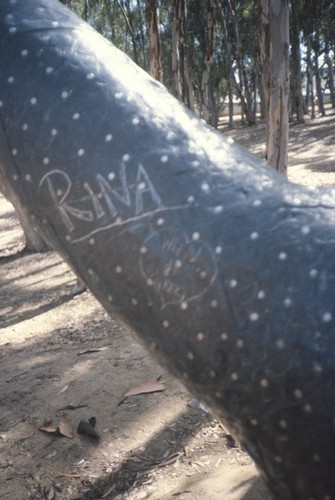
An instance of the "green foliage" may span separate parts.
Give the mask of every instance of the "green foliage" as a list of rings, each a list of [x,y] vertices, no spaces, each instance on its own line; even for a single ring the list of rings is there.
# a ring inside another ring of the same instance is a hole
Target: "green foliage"
[[[260,82],[259,67],[259,0],[220,0],[220,4],[225,14],[228,32],[228,39],[231,49],[230,61],[228,59],[222,24],[217,8],[217,2],[213,1],[215,21],[215,44],[209,82],[210,90],[217,107],[226,98],[228,90],[228,66],[232,66],[236,81],[233,91],[236,100],[241,98],[241,91],[235,86],[240,84],[243,92],[249,92],[249,97],[256,98],[255,87]],[[147,71],[148,69],[148,33],[146,19],[146,0],[69,0],[68,4],[76,13],[84,18],[96,29],[132,58]],[[291,0],[291,4],[294,2],[298,15],[298,21],[301,31],[302,55],[307,51],[302,47],[308,43],[317,44],[320,54],[327,54],[329,67],[334,66],[335,38],[335,1],[325,0]],[[206,30],[205,1],[193,0],[185,0],[187,8],[187,28],[188,42],[187,51],[192,74],[192,82],[196,99],[200,102],[200,91],[204,60],[206,52]],[[171,88],[174,76],[171,69],[172,53],[172,32],[173,4],[179,0],[161,0],[159,4],[160,12],[161,53],[165,86]],[[244,82],[240,81],[239,63],[243,68]],[[238,38],[236,32],[236,25],[238,29]]]

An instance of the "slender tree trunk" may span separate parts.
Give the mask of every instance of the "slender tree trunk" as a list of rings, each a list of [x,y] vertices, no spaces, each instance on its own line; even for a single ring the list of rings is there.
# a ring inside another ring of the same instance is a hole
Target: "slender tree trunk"
[[[146,9],[148,29],[149,45],[149,55],[150,75],[158,81],[163,82],[163,72],[161,58],[161,42],[159,24],[159,15],[158,0],[146,0],[146,4],[147,10]]]
[[[213,4],[212,0],[206,0],[206,33],[205,48],[203,62],[203,69],[201,83],[202,107],[202,115],[206,122],[213,124],[212,121],[213,117],[211,112],[209,83],[211,67],[213,59],[214,45],[215,35],[214,31],[215,29],[215,25],[213,11]]]
[[[297,122],[300,123],[305,123],[304,112],[302,90],[301,65],[300,33],[300,30],[298,20],[297,6],[296,4],[297,0],[291,0],[291,20],[291,38],[292,56],[293,70],[291,73],[293,92],[293,97],[294,111],[296,112]]]
[[[260,0],[261,16],[260,42],[263,74],[263,82],[266,116],[266,157],[269,164],[285,175],[287,174],[288,133],[289,127],[289,109],[288,104],[289,96],[289,0]]]
[[[185,103],[194,112],[194,93],[192,83],[192,74],[189,62],[188,32],[187,23],[187,7],[186,0],[173,0],[172,40],[172,65],[173,81],[172,92],[180,101]]]
[[[180,62],[179,39],[179,22],[178,18],[179,14],[179,0],[173,0],[173,8],[172,31],[172,66],[173,82],[171,91],[174,96],[180,101],[182,101],[182,85],[180,71]]]
[[[234,113],[233,92],[234,78],[233,74],[232,59],[231,47],[228,32],[226,17],[221,0],[216,0],[216,5],[223,33],[225,51],[226,53],[226,62],[228,78],[228,88],[229,110],[229,128],[233,128],[234,124]]]
[[[111,7],[110,0],[104,0],[104,3],[107,17],[111,32],[110,38],[114,43],[115,37],[114,17]]]
[[[322,116],[326,116],[323,99],[323,95],[321,83],[320,69],[319,65],[320,49],[320,39],[319,30],[317,27],[314,37],[314,41],[313,45],[314,51],[314,69],[316,89],[317,94],[318,106],[319,111]]]
[[[142,2],[139,0],[137,0],[137,7],[139,14],[139,19],[140,23],[139,28],[141,52],[142,52],[143,68],[147,70],[148,70],[148,66],[146,50],[146,43],[145,24],[142,12]]]
[[[242,53],[242,45],[240,39],[239,29],[236,8],[236,4],[235,0],[226,0],[230,15],[230,19],[232,23],[235,39],[235,54],[239,78],[239,82],[238,83],[234,72],[235,87],[241,101],[241,107],[242,109],[241,114],[242,122],[244,116],[245,116],[249,126],[255,124],[255,117],[252,111],[252,97],[249,88],[248,82],[245,71],[244,72]]]
[[[137,50],[137,46],[132,25],[132,24],[123,5],[120,0],[116,0],[117,4],[119,7],[126,23],[132,42],[134,60],[136,64],[139,64],[139,60]]]
[[[334,77],[333,60],[330,54],[330,50],[329,45],[327,42],[325,45],[325,62],[327,66],[327,81],[330,93],[331,102],[332,108],[335,108],[335,86]]]

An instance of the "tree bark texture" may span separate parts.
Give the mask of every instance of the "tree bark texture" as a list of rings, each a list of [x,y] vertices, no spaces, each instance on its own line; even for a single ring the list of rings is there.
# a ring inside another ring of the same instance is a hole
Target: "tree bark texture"
[[[266,159],[271,166],[285,175],[287,174],[288,133],[289,129],[289,6],[288,0],[260,0],[261,13],[260,42],[262,66],[262,72],[266,119]]]
[[[147,16],[148,31],[149,43],[149,57],[150,75],[158,81],[163,82],[163,71],[161,59],[161,42],[159,26],[159,13],[158,0],[147,0],[146,2],[147,12],[146,10]]]
[[[172,40],[172,64],[173,80],[172,93],[180,101],[185,103],[190,110],[194,111],[194,93],[192,83],[192,74],[189,61],[188,33],[187,24],[187,6],[185,0],[173,0]]]
[[[291,73],[292,77],[293,111],[296,113],[297,123],[305,123],[304,114],[304,106],[302,92],[301,61],[300,36],[300,28],[299,26],[296,0],[291,0],[291,36],[292,58],[293,69]]]
[[[210,74],[213,57],[215,38],[215,24],[213,10],[214,6],[212,0],[207,0],[206,3],[205,20],[206,32],[203,65],[203,69],[201,83],[202,111],[202,115],[206,122],[212,124],[212,116],[210,100],[210,91],[209,86]]]

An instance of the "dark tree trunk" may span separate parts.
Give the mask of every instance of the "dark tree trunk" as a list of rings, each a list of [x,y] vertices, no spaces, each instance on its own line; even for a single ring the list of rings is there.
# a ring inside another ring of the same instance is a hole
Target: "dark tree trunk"
[[[313,45],[314,53],[314,67],[315,81],[317,97],[318,107],[319,111],[322,116],[325,116],[325,109],[323,99],[323,95],[321,81],[320,69],[319,65],[320,49],[320,40],[319,29],[316,29]]]
[[[235,40],[235,55],[238,72],[238,82],[234,73],[234,81],[236,90],[241,101],[241,116],[242,122],[245,116],[249,126],[255,124],[256,120],[252,110],[252,98],[244,69],[242,54],[242,47],[239,30],[236,8],[236,4],[235,0],[227,0],[227,4],[230,17],[232,24]]]
[[[206,122],[216,126],[213,114],[213,107],[210,102],[210,72],[213,59],[215,35],[215,24],[213,10],[213,0],[206,0],[206,8],[205,19],[206,33],[203,60],[203,69],[201,83],[202,111],[202,115]]]
[[[225,51],[226,53],[226,62],[228,78],[228,88],[229,110],[229,128],[233,128],[234,124],[234,112],[233,93],[234,79],[232,63],[232,55],[230,42],[228,34],[227,22],[226,17],[223,6],[220,0],[216,0],[216,4],[223,33]]]
[[[148,29],[149,47],[149,57],[150,75],[158,81],[163,82],[163,72],[161,58],[161,43],[159,25],[159,15],[158,0],[146,0],[146,4],[147,10],[146,9]]]
[[[180,101],[185,103],[190,110],[194,111],[194,93],[192,83],[192,74],[190,62],[190,57],[188,45],[187,9],[186,0],[173,0],[172,42],[172,64],[173,80],[172,92]]]
[[[264,93],[266,117],[266,159],[271,166],[287,176],[287,163],[289,116],[288,106],[289,98],[289,9],[288,0],[260,0],[261,14],[260,41]]]
[[[293,71],[291,73],[292,83],[293,103],[293,107],[296,114],[297,122],[300,123],[304,123],[304,111],[302,91],[301,64],[300,34],[300,30],[298,20],[297,6],[296,4],[297,0],[291,0],[291,36],[292,58]]]

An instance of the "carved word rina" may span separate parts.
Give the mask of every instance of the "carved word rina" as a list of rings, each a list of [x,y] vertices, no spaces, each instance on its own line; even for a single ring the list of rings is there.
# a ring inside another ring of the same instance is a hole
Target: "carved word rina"
[[[51,205],[58,213],[62,222],[69,234],[80,231],[81,235],[73,234],[71,238],[73,242],[82,240],[89,237],[92,233],[108,229],[114,225],[119,225],[130,220],[135,220],[158,210],[166,209],[158,193],[150,179],[143,165],[139,164],[134,181],[130,184],[127,178],[125,163],[119,166],[118,186],[114,187],[113,183],[118,179],[114,173],[109,173],[107,178],[100,174],[96,174],[94,187],[88,181],[80,185],[80,190],[78,195],[78,183],[74,184],[68,174],[61,170],[53,170],[44,175],[39,184],[40,194],[48,197],[51,201]]]

